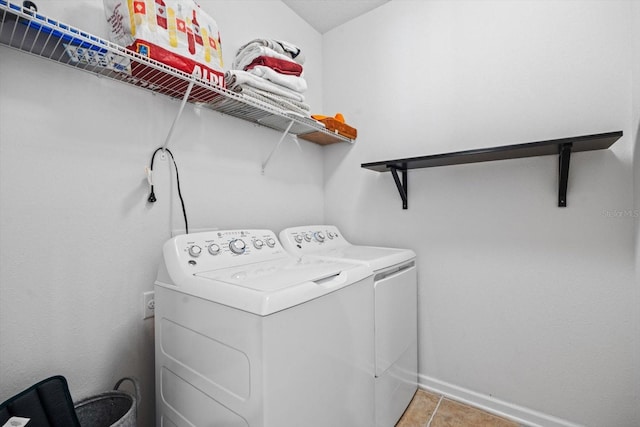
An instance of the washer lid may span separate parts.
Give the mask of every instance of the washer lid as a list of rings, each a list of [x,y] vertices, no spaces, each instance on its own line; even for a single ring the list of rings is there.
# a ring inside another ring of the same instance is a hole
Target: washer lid
[[[226,268],[197,272],[182,278],[179,282],[167,283],[159,278],[155,284],[237,309],[262,316],[269,315],[315,299],[366,279],[370,281],[373,290],[373,272],[369,267],[341,261],[337,262],[318,258],[285,256],[278,259],[253,263]]]
[[[375,271],[408,261],[415,258],[415,253],[408,249],[402,249],[366,246],[348,245],[345,246],[320,250],[312,254],[316,256],[334,260],[346,260],[358,262],[369,266]]]
[[[234,267],[196,273],[196,277],[218,281],[260,292],[272,292],[287,288],[311,281],[315,282],[325,280],[339,274],[343,271],[353,268],[351,264],[320,259],[287,257],[276,261],[261,262]]]
[[[311,225],[286,228],[279,233],[280,240],[284,248],[291,254],[325,257],[329,259],[358,262],[369,266],[376,271],[415,259],[415,253],[408,249],[354,245],[348,242],[336,226],[328,225]]]

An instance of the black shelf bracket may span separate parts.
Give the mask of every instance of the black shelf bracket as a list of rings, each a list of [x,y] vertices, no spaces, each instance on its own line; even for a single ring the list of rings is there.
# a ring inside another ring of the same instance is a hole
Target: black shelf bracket
[[[571,143],[566,143],[559,146],[559,179],[558,202],[558,207],[567,207],[567,194],[568,178],[572,145]]]
[[[408,209],[408,174],[406,169],[400,169],[402,176],[402,181],[398,175],[398,168],[394,166],[388,166],[391,172],[395,183],[401,198],[402,199],[403,209]]]

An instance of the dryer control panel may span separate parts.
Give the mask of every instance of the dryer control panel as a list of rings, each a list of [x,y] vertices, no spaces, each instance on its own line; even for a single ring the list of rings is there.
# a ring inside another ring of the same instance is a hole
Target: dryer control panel
[[[217,230],[176,236],[166,243],[164,249],[165,261],[169,258],[175,258],[178,264],[193,271],[193,267],[197,267],[197,271],[203,271],[231,267],[236,265],[281,258],[285,253],[275,234],[269,230]]]
[[[311,226],[303,226],[288,228],[280,232],[279,236],[283,246],[287,250],[291,253],[304,254],[316,252],[321,249],[326,249],[343,247],[351,244],[346,240],[335,226],[327,225],[313,225]]]

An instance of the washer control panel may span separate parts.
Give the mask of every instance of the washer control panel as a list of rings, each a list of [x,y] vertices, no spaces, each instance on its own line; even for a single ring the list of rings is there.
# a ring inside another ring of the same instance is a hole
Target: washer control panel
[[[325,225],[316,225],[314,226],[304,226],[288,228],[280,232],[279,237],[285,249],[291,253],[301,254],[314,252],[323,249],[335,248],[350,245],[335,226]]]
[[[208,269],[223,268],[247,263],[264,261],[281,257],[286,254],[282,246],[273,232],[269,230],[223,230],[219,231],[210,231],[176,236],[165,244],[165,251],[169,250],[173,252],[173,256],[177,256],[179,264],[184,266],[197,267],[200,271]]]

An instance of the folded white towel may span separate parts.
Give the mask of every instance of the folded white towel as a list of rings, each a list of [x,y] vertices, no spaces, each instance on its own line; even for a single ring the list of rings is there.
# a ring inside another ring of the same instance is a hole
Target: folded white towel
[[[253,61],[257,56],[269,56],[286,60],[292,60],[301,65],[304,65],[305,57],[300,48],[288,42],[265,39],[255,39],[238,48],[233,64],[234,69],[243,69]]]
[[[225,78],[227,87],[232,90],[235,85],[246,85],[254,88],[259,89],[281,96],[301,102],[305,100],[304,95],[281,85],[277,84],[258,76],[242,70],[230,70],[225,73]]]
[[[255,66],[247,72],[268,80],[272,82],[288,88],[297,92],[302,93],[307,90],[307,85],[306,80],[302,77],[282,74],[266,66]]]
[[[287,98],[282,97],[269,92],[244,85],[237,86],[235,91],[249,97],[253,98],[282,109],[287,112],[294,112],[305,117],[310,117],[310,107],[308,104],[300,102]]]
[[[268,47],[257,44],[251,44],[238,51],[232,65],[232,68],[242,70],[253,62],[253,60],[261,56],[265,56],[288,61],[292,61],[290,57],[284,54],[278,52]]]
[[[286,41],[279,40],[269,41],[275,43],[281,47],[285,53],[289,56],[295,61],[302,65],[304,64],[306,58],[299,47],[293,44]]]

